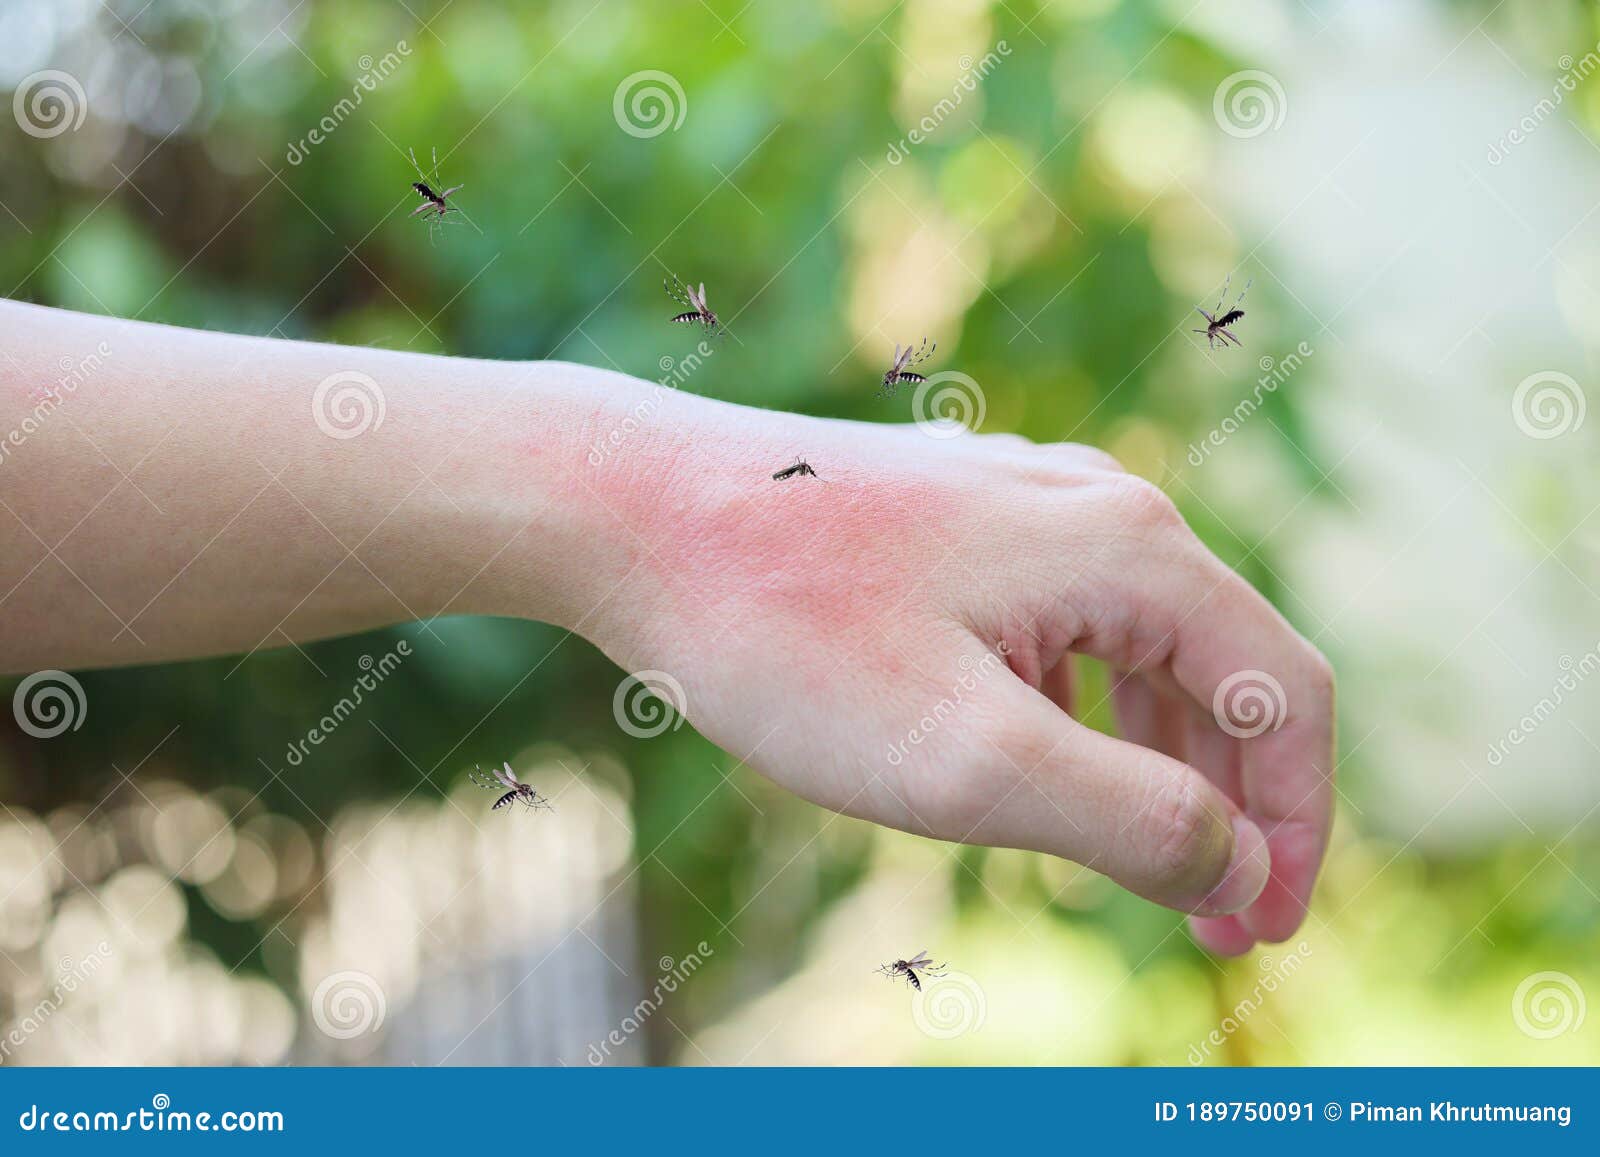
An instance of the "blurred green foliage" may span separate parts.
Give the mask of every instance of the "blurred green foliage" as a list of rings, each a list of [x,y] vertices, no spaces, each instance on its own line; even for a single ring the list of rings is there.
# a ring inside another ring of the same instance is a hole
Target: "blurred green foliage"
[[[742,403],[877,421],[907,421],[907,397],[885,404],[873,388],[888,349],[921,309],[939,341],[939,360],[984,384],[988,429],[1105,445],[1154,478],[1254,380],[1253,358],[1229,365],[1174,335],[1252,247],[1172,187],[1142,187],[1106,124],[1134,124],[1152,151],[1206,148],[1212,92],[1222,76],[1249,65],[1151,5],[1107,2],[914,5],[848,0],[828,4],[375,2],[200,6],[155,0],[115,48],[126,68],[154,58],[192,70],[194,99],[178,126],[107,96],[81,133],[42,142],[0,126],[6,156],[0,275],[17,298],[183,325],[493,358],[577,360],[649,378],[693,341],[665,323],[664,273],[706,282],[734,336],[686,388]],[[91,708],[83,729],[44,744],[7,729],[0,759],[0,799],[39,813],[128,791],[122,775],[175,777],[202,789],[228,787],[308,826],[353,801],[434,793],[534,742],[617,754],[630,772],[641,870],[642,958],[734,930],[744,946],[718,953],[695,987],[680,1023],[691,1032],[791,971],[818,920],[864,876],[882,838],[785,797],[685,728],[642,742],[618,731],[610,707],[620,673],[583,641],[537,623],[455,619],[236,658],[81,674]],[[1485,955],[1594,945],[1593,860],[1549,862],[1535,841],[1495,856],[1447,860],[1364,841],[1347,811],[1340,832],[1346,854],[1413,864],[1390,899],[1445,922],[1434,951],[1466,937],[1424,983],[1443,1002],[1475,985]],[[1205,961],[1164,912],[1110,890],[1067,904],[1055,876],[1031,870],[983,884],[1006,853],[964,850],[947,865],[959,911],[977,927],[994,918],[995,897],[1111,943],[1134,976],[1176,967],[1224,1006],[1238,968]],[[283,754],[350,684],[361,656],[386,652],[403,636],[419,655],[298,768]],[[648,68],[672,73],[688,101],[682,127],[644,138],[620,129],[613,100],[625,77]],[[227,964],[273,971],[261,945],[278,912],[240,923],[218,915],[191,889],[191,928]],[[1002,41],[1010,50],[958,110],[897,166],[885,154],[960,78],[959,56],[981,57]],[[1238,539],[1209,507],[1184,502],[1201,537],[1296,616],[1259,544]],[[409,148],[438,162],[466,218],[432,235],[411,211]],[[1253,339],[1282,350],[1309,325],[1270,277],[1252,289]],[[364,59],[399,51],[399,65],[295,165],[287,152],[358,87]],[[1264,411],[1288,438],[1301,430],[1292,395],[1270,396]],[[1281,465],[1309,491],[1322,486],[1314,464],[1286,445]],[[1090,675],[1091,722],[1110,728],[1103,673]],[[1560,896],[1542,898],[1510,886],[1536,870]],[[811,846],[806,858],[780,878],[772,850]],[[1163,1060],[1130,1037],[1112,1061]],[[1382,945],[1345,926],[1344,934],[1382,958]],[[1342,773],[1365,800],[1359,758]],[[1190,228],[1186,257],[1162,231]],[[1499,988],[1480,1007],[1503,1018]],[[1241,1037],[1228,1059],[1256,1056]]]

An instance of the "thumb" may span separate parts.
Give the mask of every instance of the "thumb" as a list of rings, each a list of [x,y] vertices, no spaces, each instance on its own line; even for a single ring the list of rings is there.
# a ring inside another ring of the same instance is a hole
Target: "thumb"
[[[1015,781],[969,835],[970,841],[1046,851],[1092,868],[1136,893],[1171,908],[1199,915],[1220,915],[1242,911],[1260,895],[1270,876],[1270,854],[1262,832],[1238,807],[1192,767],[1147,748],[1113,738],[1078,723],[1020,680],[1008,679],[994,689],[988,708],[1004,721],[990,733],[1004,738],[992,744],[996,776]]]

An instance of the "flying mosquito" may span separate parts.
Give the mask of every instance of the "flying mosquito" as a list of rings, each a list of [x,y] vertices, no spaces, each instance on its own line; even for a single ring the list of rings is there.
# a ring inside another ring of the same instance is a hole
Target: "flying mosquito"
[[[903,349],[896,343],[893,363],[883,377],[881,396],[892,397],[901,383],[920,383],[926,380],[923,375],[910,372],[910,368],[926,360],[937,348],[935,342],[931,347],[926,336],[920,347],[915,347],[915,354],[913,358],[913,347],[908,345]]]
[[[797,457],[795,464],[773,474],[773,480],[782,481],[795,476],[806,476],[817,477],[815,470],[802,458]]]
[[[902,977],[915,989],[920,991],[922,986],[918,973],[931,977],[939,977],[944,975],[948,965],[944,964],[934,965],[924,948],[913,959],[896,961],[879,967],[877,971],[891,978]]]
[[[671,319],[674,323],[701,324],[708,333],[719,331],[720,323],[716,314],[707,307],[705,284],[701,282],[697,291],[694,286],[686,286],[676,277],[662,280],[664,287],[670,298],[689,309]]]
[[[492,806],[490,810],[497,810],[503,806],[517,802],[521,802],[531,809],[553,810],[548,800],[538,794],[533,787],[518,780],[509,763],[505,762],[502,769],[491,769],[491,773],[484,773],[480,767],[473,773],[469,773],[469,777],[474,784],[491,790],[504,792]]]
[[[408,152],[420,179],[412,184],[413,190],[423,199],[423,203],[413,210],[411,217],[427,214],[431,234],[434,227],[444,222],[447,213],[460,211],[457,207],[448,203],[448,198],[462,188],[464,184],[444,188],[438,174],[437,148],[432,153],[434,170],[431,185],[427,174],[422,170],[415,157],[414,150]]]
[[[1206,328],[1191,330],[1207,337],[1210,347],[1214,349],[1220,338],[1225,349],[1229,341],[1242,347],[1242,342],[1226,328],[1243,318],[1245,314],[1239,306],[1254,280],[1248,281],[1235,303],[1234,307],[1224,314],[1222,308],[1231,280],[1231,273],[1224,285],[1215,313],[1209,313],[1199,306],[1195,307],[1209,323]]]

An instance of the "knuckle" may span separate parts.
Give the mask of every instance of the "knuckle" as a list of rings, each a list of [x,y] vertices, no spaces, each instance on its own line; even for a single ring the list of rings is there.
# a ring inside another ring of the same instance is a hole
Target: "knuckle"
[[[1183,524],[1175,504],[1157,485],[1135,475],[1122,475],[1107,482],[1107,503],[1119,518],[1133,524],[1149,528],[1166,528]]]
[[[1335,696],[1336,676],[1333,666],[1324,654],[1307,643],[1307,680],[1311,691],[1320,706],[1325,706],[1331,704]]]
[[[1071,448],[1078,459],[1088,468],[1114,474],[1122,475],[1126,473],[1126,469],[1120,461],[1109,453],[1096,447],[1074,443]]]
[[[1231,838],[1226,820],[1216,815],[1202,797],[1180,783],[1161,788],[1162,794],[1150,809],[1153,854],[1151,862],[1152,884],[1166,892],[1206,891],[1226,869]]]

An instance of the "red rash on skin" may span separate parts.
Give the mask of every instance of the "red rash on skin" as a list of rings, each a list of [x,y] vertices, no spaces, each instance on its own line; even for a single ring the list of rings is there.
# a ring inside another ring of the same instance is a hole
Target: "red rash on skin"
[[[863,478],[860,468],[845,466],[775,482],[770,475],[787,463],[754,462],[741,454],[719,464],[683,461],[700,455],[681,449],[659,479],[638,477],[626,445],[612,450],[597,467],[586,460],[562,484],[563,498],[626,526],[619,579],[631,566],[670,606],[670,616],[687,630],[708,632],[728,645],[755,644],[780,657],[787,639],[766,637],[765,620],[805,623],[809,632],[834,640],[840,652],[890,674],[902,673],[906,660],[881,631],[908,628],[931,591],[903,578],[908,555],[924,570],[941,565],[945,553],[940,540],[953,547],[967,531],[957,492],[950,484],[918,478]],[[662,463],[659,444],[637,460]]]

